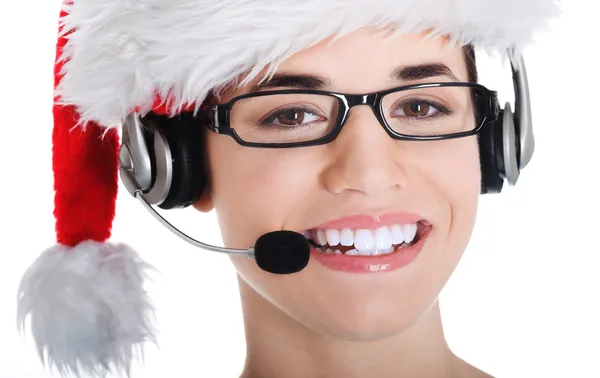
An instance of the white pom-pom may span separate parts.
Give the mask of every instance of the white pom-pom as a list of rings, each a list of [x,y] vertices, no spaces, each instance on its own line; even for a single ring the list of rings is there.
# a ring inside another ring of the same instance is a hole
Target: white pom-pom
[[[104,376],[109,372],[129,373],[133,357],[142,352],[142,345],[147,342],[155,343],[152,321],[153,309],[144,286],[144,281],[152,267],[143,261],[135,251],[126,245],[85,241],[72,248],[64,245],[57,245],[43,252],[23,276],[18,293],[18,326],[23,331],[27,317],[31,318],[31,329],[41,360],[57,369],[62,376],[71,373],[79,377],[83,373],[94,376]]]

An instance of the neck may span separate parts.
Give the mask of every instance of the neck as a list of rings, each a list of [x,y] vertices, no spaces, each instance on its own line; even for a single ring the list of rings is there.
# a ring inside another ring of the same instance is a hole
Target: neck
[[[284,377],[288,378],[323,377],[406,377],[437,378],[457,376],[456,371],[463,362],[451,353],[445,341],[438,302],[433,305],[423,317],[406,330],[386,339],[371,341],[348,341],[317,333],[293,319],[258,294],[241,279],[239,280],[245,326],[247,350],[246,363],[241,378],[267,378]]]

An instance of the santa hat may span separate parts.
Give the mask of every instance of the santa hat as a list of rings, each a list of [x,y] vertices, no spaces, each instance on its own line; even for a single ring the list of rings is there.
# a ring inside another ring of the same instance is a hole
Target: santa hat
[[[470,44],[494,54],[515,58],[533,41],[534,35],[560,13],[555,0],[158,0],[73,0],[62,6],[55,75],[56,99],[54,109],[53,158],[57,244],[42,253],[24,275],[19,289],[18,316],[20,327],[28,317],[40,357],[63,373],[102,375],[111,370],[129,371],[132,358],[145,342],[153,341],[152,307],[144,289],[144,279],[150,267],[128,245],[108,243],[114,216],[118,182],[118,127],[130,112],[176,115],[184,109],[198,109],[210,91],[216,92],[234,82],[242,86],[267,67],[267,77],[288,57],[329,37],[340,37],[361,28],[372,28],[400,34],[427,32],[431,36],[446,36],[460,45]],[[235,81],[245,73],[245,81]]]

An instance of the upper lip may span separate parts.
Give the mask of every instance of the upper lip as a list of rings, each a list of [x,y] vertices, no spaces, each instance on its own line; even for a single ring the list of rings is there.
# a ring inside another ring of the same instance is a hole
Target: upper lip
[[[416,213],[402,212],[395,212],[376,215],[354,214],[327,221],[309,229],[341,229],[345,228],[362,229],[376,229],[384,226],[388,226],[393,224],[416,223],[420,221],[428,224],[424,217]]]

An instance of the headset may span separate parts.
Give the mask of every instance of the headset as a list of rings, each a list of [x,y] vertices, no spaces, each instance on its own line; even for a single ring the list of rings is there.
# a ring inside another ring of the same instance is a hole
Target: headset
[[[243,254],[256,260],[261,269],[275,273],[292,273],[303,269],[308,262],[309,249],[304,236],[288,231],[279,231],[263,235],[255,247],[247,250],[228,249],[209,245],[191,238],[174,227],[153,209],[152,205],[165,209],[185,208],[199,200],[207,185],[207,171],[204,147],[204,131],[200,127],[198,119],[191,112],[172,117],[151,113],[143,117],[133,112],[124,120],[121,146],[119,153],[120,175],[126,189],[144,205],[151,214],[178,236],[196,246],[213,251],[231,254]],[[515,108],[514,113],[508,101],[502,109],[496,101],[498,116],[484,125],[478,135],[478,140],[481,168],[481,194],[501,193],[505,180],[510,185],[515,185],[523,168],[529,163],[533,155],[535,144],[532,126],[531,106],[528,81],[523,56],[517,62],[511,61],[512,74],[515,96]],[[284,249],[289,252],[283,255],[275,251]]]
[[[524,59],[522,56],[517,62],[511,61],[512,74],[515,98],[515,111],[512,111],[510,102],[506,102],[504,108],[500,109],[496,120],[491,121],[482,128],[478,138],[482,176],[481,193],[501,193],[505,179],[509,185],[514,186],[520,175],[520,171],[528,165],[533,155],[535,147],[535,141],[533,131],[529,86]]]
[[[206,186],[206,160],[204,156],[203,130],[199,127],[198,120],[191,114],[182,114],[172,118],[151,113],[142,118],[133,112],[126,119],[123,126],[122,143],[119,156],[122,176],[137,182],[136,188],[140,188],[146,201],[163,209],[184,208],[189,206],[199,199]],[[501,193],[505,180],[510,185],[515,185],[520,175],[520,171],[529,163],[533,155],[535,144],[533,133],[529,89],[524,60],[522,57],[516,64],[511,61],[515,94],[515,112],[512,111],[510,102],[506,102],[504,108],[499,110],[497,119],[489,121],[482,129],[478,136],[482,178],[481,193]]]

